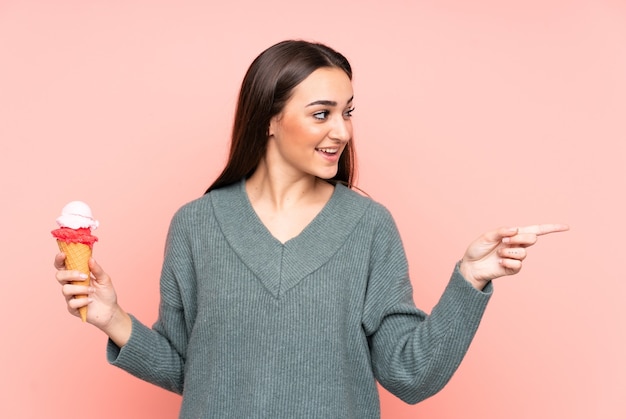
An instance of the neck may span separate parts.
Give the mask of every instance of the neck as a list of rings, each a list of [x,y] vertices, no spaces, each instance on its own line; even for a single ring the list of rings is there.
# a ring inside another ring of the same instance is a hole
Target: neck
[[[262,202],[266,205],[270,205],[278,210],[285,209],[307,200],[314,199],[322,188],[330,186],[328,183],[311,175],[299,173],[285,173],[285,171],[270,167],[263,158],[254,173],[246,182],[246,188],[249,198],[253,202]]]

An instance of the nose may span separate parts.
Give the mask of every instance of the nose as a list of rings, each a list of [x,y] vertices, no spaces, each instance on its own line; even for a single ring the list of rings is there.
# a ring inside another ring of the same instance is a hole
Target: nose
[[[352,123],[350,118],[346,118],[342,116],[337,116],[333,121],[332,127],[329,133],[329,137],[337,142],[346,143],[352,138]]]

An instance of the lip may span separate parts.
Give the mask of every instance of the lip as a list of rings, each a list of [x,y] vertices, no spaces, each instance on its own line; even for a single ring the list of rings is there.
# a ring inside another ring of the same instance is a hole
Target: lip
[[[341,155],[342,151],[341,149],[336,149],[338,150],[334,153],[328,153],[322,150],[326,149],[324,148],[316,148],[316,152],[323,158],[328,161],[333,163],[338,161]]]

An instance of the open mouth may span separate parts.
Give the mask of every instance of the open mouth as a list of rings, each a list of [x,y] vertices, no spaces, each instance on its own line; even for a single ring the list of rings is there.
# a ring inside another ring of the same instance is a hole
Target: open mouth
[[[330,156],[335,155],[339,152],[339,148],[316,148],[317,151]]]

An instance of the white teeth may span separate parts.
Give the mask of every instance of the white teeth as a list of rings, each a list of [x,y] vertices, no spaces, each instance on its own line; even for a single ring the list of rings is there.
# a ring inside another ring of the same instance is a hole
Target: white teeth
[[[319,148],[316,150],[320,151],[325,152],[323,153],[333,154],[337,153],[338,149],[336,148]]]

